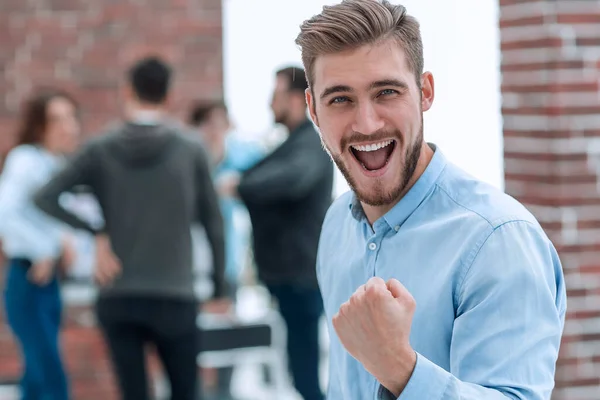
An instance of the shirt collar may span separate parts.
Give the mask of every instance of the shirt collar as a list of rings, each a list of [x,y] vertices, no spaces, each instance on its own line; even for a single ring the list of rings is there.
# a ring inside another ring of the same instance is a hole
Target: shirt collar
[[[162,118],[162,113],[157,111],[149,110],[139,110],[134,113],[130,119],[131,122],[135,124],[140,125],[154,126],[159,124]]]
[[[399,202],[378,221],[374,224],[386,223],[391,228],[397,231],[400,227],[424,200],[434,186],[443,170],[447,164],[447,159],[438,147],[432,143],[427,144],[434,150],[434,154],[430,162],[423,173],[411,188]],[[349,207],[354,218],[360,221],[365,218],[360,202],[353,193],[350,202]]]

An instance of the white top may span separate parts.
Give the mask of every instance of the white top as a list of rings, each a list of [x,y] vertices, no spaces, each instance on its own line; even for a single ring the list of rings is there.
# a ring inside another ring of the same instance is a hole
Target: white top
[[[59,258],[61,251],[61,240],[64,234],[70,230],[65,225],[49,216],[37,208],[33,202],[33,197],[38,189],[43,186],[62,165],[62,158],[52,154],[41,147],[32,145],[20,145],[13,149],[6,158],[4,169],[0,177],[0,236],[5,254],[10,258],[28,258],[35,262],[47,258]]]

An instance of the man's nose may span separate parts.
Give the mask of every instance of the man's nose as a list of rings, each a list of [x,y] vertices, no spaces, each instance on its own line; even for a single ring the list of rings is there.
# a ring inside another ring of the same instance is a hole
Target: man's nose
[[[372,134],[384,128],[384,121],[379,116],[372,102],[362,102],[356,107],[355,118],[352,128],[355,131],[367,135]]]

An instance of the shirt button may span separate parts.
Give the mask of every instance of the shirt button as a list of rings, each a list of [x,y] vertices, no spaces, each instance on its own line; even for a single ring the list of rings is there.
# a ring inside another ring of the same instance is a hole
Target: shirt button
[[[370,244],[369,242],[369,248],[370,250],[374,250],[378,247],[377,246],[376,244],[371,242]]]
[[[398,232],[400,228],[399,224],[398,226],[397,224],[394,228],[395,231]]]

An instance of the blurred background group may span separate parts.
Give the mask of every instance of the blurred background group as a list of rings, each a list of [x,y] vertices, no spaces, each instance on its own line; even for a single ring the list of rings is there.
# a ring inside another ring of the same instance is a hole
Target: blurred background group
[[[157,340],[129,340],[123,332],[100,323],[95,301],[99,289],[94,276],[97,243],[90,232],[104,224],[98,200],[83,188],[60,198],[60,203],[92,228],[72,230],[69,243],[59,250],[58,264],[65,265],[57,279],[46,276],[42,265],[33,276],[19,277],[9,273],[22,238],[37,238],[31,252],[54,251],[45,247],[45,234],[26,227],[50,223],[29,197],[90,140],[96,140],[135,114],[137,123],[150,124],[158,111],[205,149],[223,220],[225,250],[224,275],[227,303],[223,308],[210,301],[215,290],[211,235],[200,223],[190,226],[194,261],[194,292],[198,302],[214,306],[197,308],[198,341],[206,340],[195,362],[203,399],[321,399],[327,386],[327,337],[313,268],[320,222],[327,205],[348,188],[332,164],[292,162],[296,153],[317,161],[311,146],[294,139],[294,131],[314,128],[306,118],[300,52],[293,43],[301,22],[335,1],[311,0],[131,0],[116,2],[104,0],[0,0],[0,207],[4,252],[0,265],[0,400],[21,399],[27,387],[36,389],[36,376],[44,368],[55,371],[54,390],[60,393],[63,380],[73,400],[117,399],[128,364],[112,360],[132,349],[146,349],[147,391],[158,399],[168,398],[174,379],[179,383],[177,366],[166,368]],[[425,137],[443,148],[450,160],[522,201],[537,217],[560,252],[568,288],[569,306],[554,395],[557,400],[600,400],[600,29],[600,5],[596,2],[572,0],[541,1],[407,0],[402,3],[420,20],[425,48],[425,66],[436,78],[436,103],[425,116]],[[131,99],[152,96],[161,77],[168,77],[165,96],[149,102],[157,107],[142,109]],[[20,286],[24,280],[43,283],[37,303]],[[136,330],[145,311],[141,309],[128,321]],[[46,340],[51,345],[23,353]],[[46,350],[43,363],[34,360]]]

